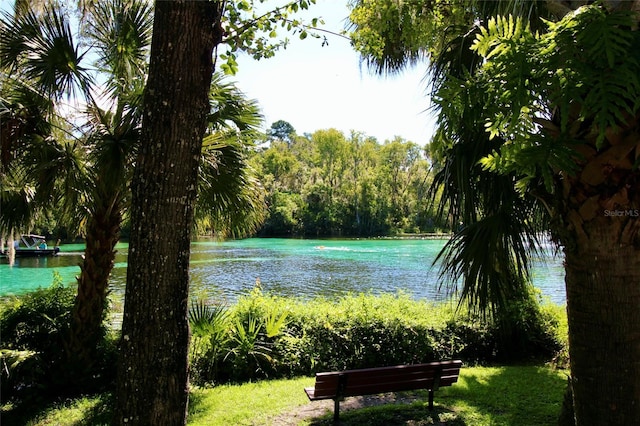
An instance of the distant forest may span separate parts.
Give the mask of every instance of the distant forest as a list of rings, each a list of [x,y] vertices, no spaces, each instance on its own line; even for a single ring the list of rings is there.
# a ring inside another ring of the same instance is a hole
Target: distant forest
[[[387,236],[408,233],[448,232],[451,226],[439,219],[429,191],[433,180],[433,171],[424,147],[398,137],[383,143],[357,132],[346,135],[335,129],[318,130],[311,134],[297,135],[294,128],[286,121],[274,122],[267,133],[267,144],[253,152],[250,161],[265,189],[268,208],[267,219],[258,232],[258,236],[349,237]]]

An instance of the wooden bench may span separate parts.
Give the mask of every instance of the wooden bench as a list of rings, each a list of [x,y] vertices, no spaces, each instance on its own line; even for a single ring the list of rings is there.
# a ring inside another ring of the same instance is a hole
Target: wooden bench
[[[424,389],[429,389],[429,409],[433,411],[433,393],[440,387],[449,386],[457,381],[462,364],[461,360],[454,360],[419,364],[373,368],[317,373],[314,387],[304,389],[307,395],[311,401],[327,399],[334,399],[334,422],[339,419],[339,403],[346,397],[401,391]]]

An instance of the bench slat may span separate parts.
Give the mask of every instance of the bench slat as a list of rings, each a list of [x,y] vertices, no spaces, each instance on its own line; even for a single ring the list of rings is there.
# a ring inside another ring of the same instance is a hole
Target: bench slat
[[[356,374],[354,373],[348,374],[349,383],[373,383],[377,382],[382,383],[386,381],[396,381],[407,380],[405,381],[417,380],[425,378],[432,378],[436,376],[445,376],[457,375],[460,371],[443,371],[441,372],[428,370],[426,371],[415,371],[409,372],[399,371],[398,373],[394,374],[390,371],[380,375],[366,374]]]
[[[342,397],[350,396],[365,395],[392,392],[413,390],[422,389],[433,389],[436,381],[433,377],[424,377],[410,380],[388,380],[384,382],[377,382],[372,380],[362,381],[355,383],[349,378],[346,388],[343,392]],[[457,381],[457,376],[448,376],[439,379],[438,387],[450,386]],[[328,399],[336,396],[336,388],[331,389],[323,389],[322,393],[316,392],[316,397],[324,396]]]
[[[371,368],[365,369],[317,373],[315,387],[304,389],[310,400],[332,399],[337,397],[340,376],[347,376],[345,388],[340,396],[354,396],[407,390],[426,389],[432,390],[435,381],[434,377],[439,373],[438,387],[449,386],[456,382],[462,365],[462,361],[447,361],[432,363]]]
[[[353,385],[353,384],[348,385],[342,396],[352,396],[373,394],[421,389],[431,389],[434,384],[434,378],[427,378],[425,379],[421,379],[410,381],[389,381],[385,383],[379,384],[374,383]]]
[[[443,371],[449,369],[458,370],[462,367],[462,362],[458,360],[454,361],[448,361],[428,363],[418,364],[412,364],[382,367],[337,371],[316,373],[316,377],[331,376],[341,374],[369,374],[374,375],[395,374],[399,374],[404,371],[406,372],[417,371],[435,371],[439,369]]]

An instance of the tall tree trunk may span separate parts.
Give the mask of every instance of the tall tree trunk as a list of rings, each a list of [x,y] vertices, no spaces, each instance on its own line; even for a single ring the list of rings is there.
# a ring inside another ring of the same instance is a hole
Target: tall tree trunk
[[[594,141],[579,147],[581,171],[573,176],[564,176],[558,191],[562,198],[560,211],[564,224],[560,229],[560,237],[565,248],[565,260],[571,377],[576,425],[640,425],[640,173],[635,167],[640,139],[639,116],[630,119],[626,127],[616,133],[610,132],[604,145],[598,149]]]
[[[86,247],[83,261],[81,265],[81,272],[78,278],[78,290],[73,309],[71,328],[66,350],[70,361],[76,366],[73,370],[82,374],[84,380],[92,376],[91,372],[96,361],[97,346],[102,337],[102,324],[106,310],[109,277],[114,265],[115,253],[114,249],[120,236],[121,216],[118,203],[114,207],[95,214],[89,220],[86,236]],[[72,380],[78,384],[79,378]]]
[[[221,2],[179,1],[156,1],[149,75],[145,94],[141,149],[137,161],[132,187],[132,222],[118,380],[113,424],[160,425],[182,425],[186,423],[188,392],[187,358],[189,335],[187,315],[188,301],[190,239],[197,184],[198,165],[209,106],[208,97],[213,69],[212,54],[214,46],[220,42]]]
[[[588,245],[580,244],[580,250],[566,250],[565,259],[570,358],[576,420],[578,425],[623,425],[640,424],[640,248],[622,240],[624,227],[638,227],[638,218],[602,217],[583,227],[588,237]],[[623,401],[635,401],[630,404]]]

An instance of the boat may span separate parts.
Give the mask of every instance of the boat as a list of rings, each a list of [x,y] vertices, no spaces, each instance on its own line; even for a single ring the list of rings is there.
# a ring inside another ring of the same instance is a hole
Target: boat
[[[14,241],[15,257],[33,257],[54,256],[59,253],[60,249],[57,245],[53,248],[48,248],[45,237],[40,235],[32,234],[26,234],[21,236],[20,240]],[[9,252],[8,248],[0,248],[0,256],[7,257],[9,256]]]

